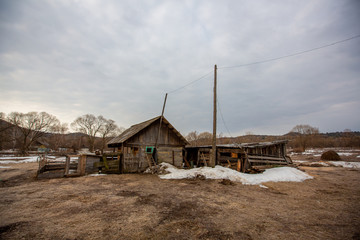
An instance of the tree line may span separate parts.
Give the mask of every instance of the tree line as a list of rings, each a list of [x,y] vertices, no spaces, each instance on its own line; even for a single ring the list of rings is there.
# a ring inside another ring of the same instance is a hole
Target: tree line
[[[217,144],[235,144],[257,142],[266,142],[278,140],[289,140],[288,147],[298,152],[302,152],[309,148],[343,147],[348,148],[360,148],[360,133],[351,131],[350,129],[346,129],[342,132],[330,133],[320,133],[318,128],[305,124],[299,124],[294,127],[286,134],[280,136],[268,135],[256,135],[249,132],[242,136],[234,137],[224,137],[221,133],[217,137]],[[192,131],[185,137],[192,146],[212,145],[212,133],[208,132],[202,132]]]
[[[26,154],[34,144],[36,142],[46,138],[51,148],[55,150],[61,147],[72,147],[74,151],[82,147],[89,147],[89,151],[93,152],[95,148],[100,149],[102,153],[106,147],[106,143],[109,139],[118,135],[125,130],[123,127],[118,127],[114,120],[106,118],[100,115],[87,114],[77,117],[70,125],[70,127],[79,133],[69,133],[69,126],[67,123],[62,123],[54,116],[45,112],[30,112],[26,113],[12,112],[7,115],[1,112],[0,114],[0,131],[0,149],[18,148],[22,154]],[[353,132],[349,129],[345,129],[342,133],[334,133],[328,134],[320,133],[318,128],[304,124],[298,124],[285,135],[279,136],[255,135],[249,132],[243,136],[234,137],[224,137],[221,132],[217,137],[217,144],[227,144],[253,142],[261,142],[287,139],[290,140],[288,146],[292,148],[296,151],[304,151],[310,147],[316,147],[320,148],[329,147],[360,147],[360,134]],[[186,135],[186,138],[192,146],[212,145],[212,133],[192,131]]]
[[[3,120],[0,125],[0,149],[12,145],[12,148],[17,147],[22,154],[26,154],[35,143],[46,137],[54,149],[58,148],[65,144],[65,134],[68,134],[69,128],[67,123],[61,123],[57,117],[45,112],[30,112],[26,113],[12,112],[10,114],[0,113],[0,120]],[[77,136],[73,134],[72,140],[81,142],[83,137],[85,137],[87,141],[86,142],[89,147],[89,151],[94,152],[96,142],[102,153],[106,147],[106,140],[119,134],[125,129],[122,127],[118,127],[114,120],[106,118],[100,115],[96,117],[92,114],[86,114],[75,119],[70,125],[72,129],[82,134]]]

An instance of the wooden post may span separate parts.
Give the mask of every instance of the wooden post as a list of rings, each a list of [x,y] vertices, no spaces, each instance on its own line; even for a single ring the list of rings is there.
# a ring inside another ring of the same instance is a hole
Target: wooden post
[[[163,106],[161,115],[160,119],[160,123],[158,132],[155,143],[155,148],[156,150],[157,146],[158,139],[160,135],[162,122],[165,108],[167,97],[168,93],[166,93]]]
[[[121,163],[122,161],[122,167],[121,165],[122,171],[122,173],[124,173],[125,167],[125,157],[124,148],[124,144],[121,145],[122,160]]]
[[[85,175],[86,165],[87,156],[85,155],[80,155],[78,165],[78,172],[80,176],[81,176]]]
[[[70,164],[70,156],[66,156],[65,169],[64,174],[65,176],[69,174]]]
[[[212,153],[210,157],[210,161],[209,164],[211,167],[215,167],[216,161],[216,129],[217,111],[217,95],[216,97],[217,91],[216,89],[217,85],[217,65],[215,65],[214,68],[214,90],[213,109],[213,130],[212,149]]]

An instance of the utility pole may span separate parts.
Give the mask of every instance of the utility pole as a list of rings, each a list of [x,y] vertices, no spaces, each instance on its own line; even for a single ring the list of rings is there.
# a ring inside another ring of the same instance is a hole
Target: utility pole
[[[210,157],[210,161],[209,165],[212,167],[215,167],[216,161],[217,152],[216,149],[216,131],[217,113],[217,73],[217,65],[215,65],[214,68],[214,93],[213,112],[213,130],[212,149],[212,153]]]
[[[155,147],[154,151],[153,156],[155,162],[155,166],[158,162],[158,154],[157,152],[158,140],[160,136],[162,123],[163,119],[164,112],[167,98],[168,93],[166,93],[164,101],[161,115],[160,120],[159,126],[158,133],[156,137],[155,143]]]
[[[168,93],[166,93],[164,101],[161,115],[160,119],[160,123],[158,131],[158,134],[156,138],[155,144],[155,148],[156,150],[157,146],[158,139],[160,135],[162,122],[165,108],[167,97]]]

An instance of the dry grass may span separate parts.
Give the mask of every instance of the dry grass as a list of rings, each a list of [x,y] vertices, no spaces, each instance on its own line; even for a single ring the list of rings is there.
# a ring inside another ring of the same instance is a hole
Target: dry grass
[[[37,164],[18,164],[9,169],[0,169],[1,186],[0,191],[0,239],[350,239],[359,236],[360,222],[360,171],[334,167],[320,168],[303,167],[302,169],[316,178],[301,183],[266,183],[267,189],[256,186],[246,186],[239,183],[230,183],[219,180],[160,180],[157,176],[136,174],[110,175],[95,177],[66,178],[33,180]]]

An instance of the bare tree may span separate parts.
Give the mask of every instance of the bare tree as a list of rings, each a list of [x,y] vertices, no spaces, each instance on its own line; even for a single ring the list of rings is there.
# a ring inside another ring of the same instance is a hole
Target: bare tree
[[[61,147],[65,146],[65,135],[69,129],[67,123],[64,123],[60,124],[54,128],[54,134],[51,135],[50,140],[50,144],[52,149],[57,150]]]
[[[193,131],[189,133],[188,133],[185,138],[186,138],[186,139],[191,145],[196,146],[197,146],[198,142],[196,141],[199,139],[197,131]]]
[[[85,134],[87,134],[87,136],[89,144],[89,151],[92,152],[94,151],[94,147],[96,136],[102,127],[103,126],[103,122],[99,119],[100,115],[99,117],[95,117],[95,116],[91,114],[87,114],[77,118],[74,122],[71,123],[71,127],[75,130]]]
[[[298,134],[298,142],[300,146],[302,151],[305,151],[308,145],[309,141],[310,141],[319,133],[319,129],[315,127],[313,127],[309,125],[304,125],[300,124],[302,125],[297,125],[290,131]]]
[[[124,128],[119,128],[116,124],[114,120],[104,118],[103,116],[99,116],[98,118],[99,120],[102,124],[101,128],[99,130],[99,134],[101,138],[101,154],[103,154],[103,152],[106,146],[107,138],[112,137],[114,137],[124,131]]]
[[[30,112],[25,114],[17,112],[13,112],[8,115],[7,120],[14,125],[18,129],[21,134],[20,136],[21,140],[20,143],[21,153],[24,154],[28,151],[33,143],[37,140],[43,136],[48,132],[54,132],[54,130],[60,123],[56,117],[45,112]]]
[[[192,131],[186,135],[186,140],[189,141],[192,146],[196,146],[210,144],[212,143],[212,133],[208,132],[205,132],[199,133],[196,131]]]
[[[212,138],[213,134],[209,132],[203,132],[199,134],[198,137],[198,141],[200,145],[204,145],[211,144],[212,142]]]

